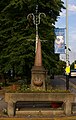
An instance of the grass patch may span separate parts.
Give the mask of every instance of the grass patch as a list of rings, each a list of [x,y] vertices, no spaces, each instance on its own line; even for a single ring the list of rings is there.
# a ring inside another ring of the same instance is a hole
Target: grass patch
[[[6,87],[6,92],[15,93],[28,93],[26,92],[31,93],[37,93],[39,92],[42,93],[40,92],[44,93],[42,92],[49,93],[70,93],[70,91],[69,90],[55,89],[49,89],[45,90],[37,89],[38,90],[34,89],[31,89],[30,86],[25,85],[21,85],[21,86],[13,84],[14,85],[12,85],[8,87]]]

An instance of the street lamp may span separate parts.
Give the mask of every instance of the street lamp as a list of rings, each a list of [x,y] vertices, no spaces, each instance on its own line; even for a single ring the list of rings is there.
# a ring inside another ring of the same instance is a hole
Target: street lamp
[[[35,53],[37,49],[37,44],[39,36],[38,35],[38,26],[40,23],[40,16],[43,15],[46,17],[45,13],[39,13],[38,15],[38,5],[36,5],[36,15],[35,15],[32,13],[28,14],[27,19],[29,16],[33,16],[33,23],[35,24],[36,28],[36,44]]]

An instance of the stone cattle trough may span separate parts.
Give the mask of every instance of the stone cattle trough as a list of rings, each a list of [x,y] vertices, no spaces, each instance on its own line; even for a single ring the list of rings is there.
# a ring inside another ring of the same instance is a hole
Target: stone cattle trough
[[[8,104],[7,109],[9,117],[10,116],[14,116],[16,113],[16,104],[19,102],[23,102],[23,101],[27,102],[28,101],[29,103],[33,103],[31,102],[35,103],[36,106],[36,102],[42,102],[46,103],[45,102],[49,103],[50,101],[50,103],[53,102],[63,102],[63,109],[61,110],[62,109],[57,109],[53,111],[54,110],[49,107],[46,108],[48,109],[42,108],[41,110],[41,107],[36,109],[36,108],[33,107],[33,109],[29,109],[29,111],[25,110],[25,113],[30,113],[28,112],[33,113],[35,114],[39,112],[43,114],[45,113],[48,114],[46,113],[53,114],[57,114],[58,111],[58,114],[61,113],[59,114],[63,113],[67,115],[70,115],[72,112],[72,103],[74,103],[75,99],[75,98],[74,94],[68,93],[52,93],[48,92],[50,93],[43,92],[45,93],[40,92],[42,93],[5,93],[5,102],[9,103]]]
[[[41,42],[39,38],[38,40],[36,53],[34,65],[32,68],[31,73],[31,90],[42,91],[46,91],[46,92],[37,92],[33,91],[35,92],[25,93],[5,93],[5,102],[7,102],[8,103],[7,110],[9,116],[14,116],[16,113],[16,109],[19,105],[20,107],[21,101],[23,105],[23,102],[25,102],[25,104],[27,107],[28,108],[24,111],[26,115],[27,114],[48,114],[49,112],[50,116],[52,113],[53,115],[58,114],[65,113],[63,114],[70,115],[72,112],[72,103],[76,102],[75,101],[75,95],[70,93],[54,93],[48,92],[47,93],[46,87],[47,71],[43,66],[42,63],[42,59],[41,46]],[[53,108],[58,108],[60,107],[59,105],[58,107],[59,103],[63,103],[63,108],[61,105],[61,108],[62,109],[54,109],[56,110],[51,109],[51,103],[53,103]],[[60,102],[58,103],[56,104],[56,102]],[[26,105],[28,104],[29,106]],[[29,105],[28,103],[29,101]]]

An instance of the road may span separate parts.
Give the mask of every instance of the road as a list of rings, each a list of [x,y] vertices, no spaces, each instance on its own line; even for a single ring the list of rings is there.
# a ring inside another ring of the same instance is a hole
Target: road
[[[66,76],[60,75],[58,75],[53,78],[55,79],[51,79],[51,84],[54,90],[55,89],[62,89],[66,90]],[[74,93],[76,94],[76,78],[69,78],[69,90]]]
[[[65,90],[66,89],[65,76],[61,76],[60,74],[60,76],[58,75],[53,78],[55,79],[51,79],[51,84],[54,90],[55,89],[64,89]]]

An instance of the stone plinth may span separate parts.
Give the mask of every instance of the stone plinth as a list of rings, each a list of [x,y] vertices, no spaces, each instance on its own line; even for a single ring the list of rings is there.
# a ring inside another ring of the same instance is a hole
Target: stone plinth
[[[43,66],[33,66],[31,72],[31,89],[35,89],[39,90],[37,89],[41,90],[45,90],[45,86],[46,76],[47,72]]]

